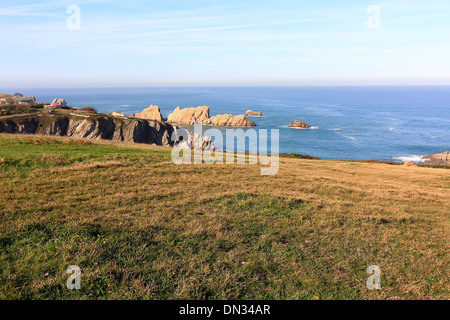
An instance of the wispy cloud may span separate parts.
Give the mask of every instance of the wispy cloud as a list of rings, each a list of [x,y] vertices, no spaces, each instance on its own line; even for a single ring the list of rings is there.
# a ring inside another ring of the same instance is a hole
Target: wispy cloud
[[[366,24],[368,16],[365,5],[352,1],[350,5],[330,2],[328,7],[319,6],[313,1],[259,2],[233,1],[215,1],[173,2],[179,5],[171,5],[166,1],[141,2],[133,0],[125,1],[53,1],[30,3],[5,0],[4,7],[0,9],[0,43],[9,49],[1,51],[2,58],[12,62],[5,69],[17,71],[19,65],[28,70],[36,70],[36,74],[59,63],[67,68],[68,73],[77,73],[81,70],[94,70],[99,73],[108,71],[111,64],[126,64],[130,68],[121,70],[124,74],[143,75],[147,72],[168,72],[189,75],[195,68],[198,78],[209,71],[228,76],[239,67],[239,72],[258,77],[263,73],[287,77],[297,73],[332,75],[339,72],[359,74],[363,63],[376,69],[376,74],[393,70],[398,73],[411,74],[407,64],[413,64],[424,73],[429,68],[429,74],[435,76],[439,71],[443,75],[450,70],[449,45],[445,40],[449,37],[450,26],[447,21],[450,14],[450,3],[439,0],[423,3],[415,0],[407,1],[403,0],[380,2],[382,13],[382,30],[368,31]],[[81,9],[81,30],[69,30],[66,26],[68,4],[78,4]],[[208,65],[204,72],[202,65]],[[40,66],[35,65],[38,58]]]

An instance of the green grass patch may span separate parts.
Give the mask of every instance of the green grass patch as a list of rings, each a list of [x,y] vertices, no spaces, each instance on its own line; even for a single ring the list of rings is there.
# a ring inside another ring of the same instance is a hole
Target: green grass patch
[[[0,295],[1,299],[448,299],[448,222],[448,174],[446,170],[407,168],[370,163],[334,161],[309,161],[286,159],[277,176],[261,176],[257,165],[173,165],[169,149],[135,145],[51,137],[0,135]],[[370,291],[365,287],[367,266],[377,264],[382,269],[382,290]],[[77,264],[82,270],[82,290],[68,291],[66,268]]]

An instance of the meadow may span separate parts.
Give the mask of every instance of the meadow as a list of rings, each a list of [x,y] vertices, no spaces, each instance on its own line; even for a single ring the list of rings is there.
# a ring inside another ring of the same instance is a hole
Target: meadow
[[[260,165],[176,165],[171,162],[171,148],[144,145],[50,137],[0,134],[0,299],[449,299],[450,170],[427,167],[408,167],[386,163],[307,159],[281,158],[279,173],[273,176],[260,176]],[[81,290],[68,290],[66,270],[71,264],[81,267]],[[377,264],[381,270],[381,290],[368,290],[366,268]]]

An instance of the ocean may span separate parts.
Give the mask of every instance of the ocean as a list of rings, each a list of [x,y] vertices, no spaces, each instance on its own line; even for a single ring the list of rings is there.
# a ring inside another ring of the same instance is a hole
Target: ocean
[[[140,88],[33,89],[17,90],[26,95],[34,95],[38,101],[50,102],[55,98],[64,98],[70,106],[76,107],[91,106],[104,113],[115,111],[123,112],[127,115],[139,112],[151,104],[159,105],[163,117],[167,117],[177,106],[184,107],[209,106],[211,116],[224,113],[243,114],[249,109],[263,112],[264,116],[260,118],[254,117],[248,119],[256,123],[256,129],[279,129],[280,138],[279,145],[280,152],[307,154],[326,159],[370,160],[404,161],[408,160],[419,161],[421,156],[450,150],[450,87],[362,87],[162,87]],[[298,119],[311,125],[312,129],[300,129],[286,128],[290,123]]]

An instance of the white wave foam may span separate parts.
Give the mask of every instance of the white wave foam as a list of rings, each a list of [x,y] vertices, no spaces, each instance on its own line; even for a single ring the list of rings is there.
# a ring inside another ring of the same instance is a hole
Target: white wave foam
[[[357,138],[352,136],[345,135],[341,135],[344,136],[344,137],[349,139],[352,140],[357,140]]]
[[[417,155],[411,155],[407,156],[403,156],[391,157],[395,160],[399,160],[403,162],[410,161],[414,163],[421,163],[426,161],[427,160],[423,159],[423,156]]]
[[[353,136],[342,134],[344,133],[340,132],[341,129],[339,128],[335,128],[337,129],[327,129],[328,131],[332,131],[339,135],[340,135],[346,138],[354,141],[358,139],[357,138]]]
[[[290,127],[287,125],[283,126],[278,126],[281,128],[297,129],[298,130],[314,130],[319,129],[319,126],[312,126],[309,128],[294,127]]]

